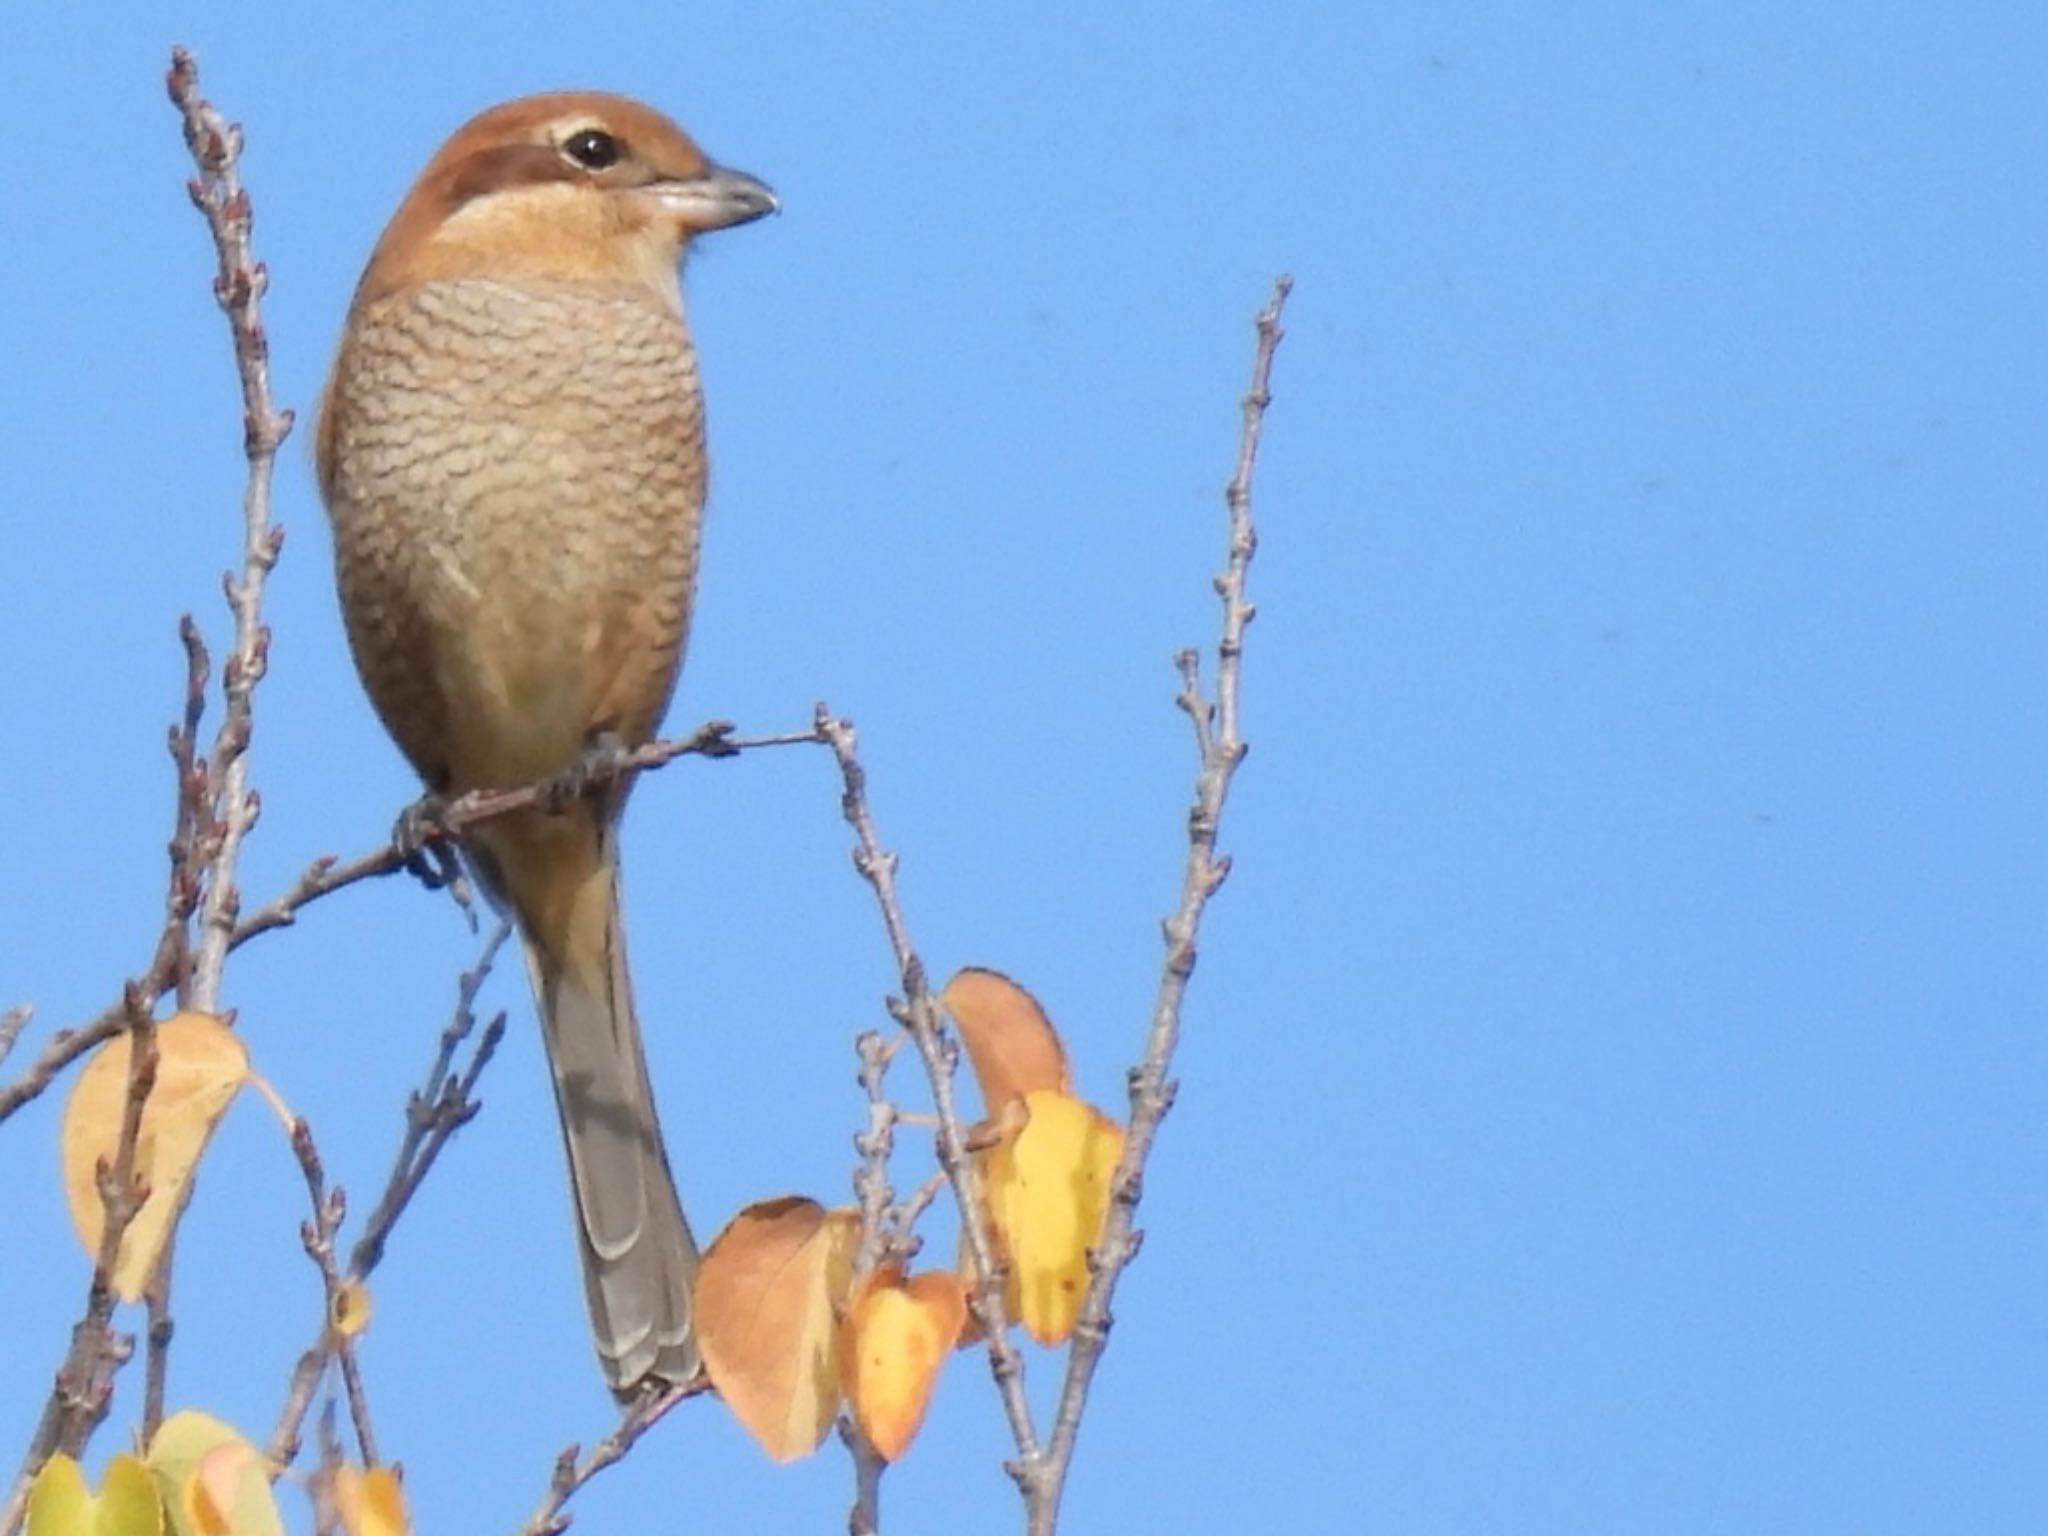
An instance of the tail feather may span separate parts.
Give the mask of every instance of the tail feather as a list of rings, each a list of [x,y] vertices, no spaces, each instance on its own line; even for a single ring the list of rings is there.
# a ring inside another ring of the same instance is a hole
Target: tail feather
[[[500,886],[518,916],[554,1082],[571,1179],[590,1316],[602,1365],[613,1391],[628,1396],[649,1376],[671,1383],[689,1380],[700,1367],[691,1309],[699,1256],[669,1169],[634,1007],[620,909],[614,823],[574,815],[510,819],[487,830],[488,883]]]

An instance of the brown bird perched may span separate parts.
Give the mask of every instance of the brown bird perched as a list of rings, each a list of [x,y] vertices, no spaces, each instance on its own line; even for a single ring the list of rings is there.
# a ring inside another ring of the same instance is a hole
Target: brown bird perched
[[[430,160],[383,233],[356,290],[318,422],[318,475],[335,534],[339,594],[355,662],[376,711],[434,798],[544,779],[653,737],[677,680],[690,616],[707,473],[702,397],[680,293],[679,265],[694,235],[756,219],[779,206],[762,182],[712,163],[671,120],[621,96],[567,91],[512,101],[472,118]],[[630,782],[613,777],[558,811],[526,810],[478,825],[465,835],[464,852],[484,888],[515,917],[525,946],[562,1120],[597,1348],[611,1388],[624,1396],[648,1379],[684,1382],[699,1368],[690,1307],[698,1256],[667,1164],[632,1000],[618,896],[617,827]]]

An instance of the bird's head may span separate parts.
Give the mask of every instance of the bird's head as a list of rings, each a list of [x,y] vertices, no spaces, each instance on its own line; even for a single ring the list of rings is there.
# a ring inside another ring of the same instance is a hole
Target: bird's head
[[[673,295],[679,261],[697,234],[747,222],[778,210],[775,193],[752,176],[716,165],[672,120],[641,102],[600,92],[558,92],[522,98],[486,110],[458,129],[427,164],[384,231],[356,294],[358,307],[387,292],[422,282],[475,276],[643,284]]]

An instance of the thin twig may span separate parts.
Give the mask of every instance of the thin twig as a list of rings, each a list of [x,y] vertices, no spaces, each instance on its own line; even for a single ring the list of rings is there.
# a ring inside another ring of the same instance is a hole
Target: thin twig
[[[168,1376],[169,1352],[175,1329],[171,1308],[171,1289],[176,1233],[175,1226],[166,1236],[164,1249],[154,1270],[144,1297],[146,1307],[144,1400],[138,1437],[141,1444],[149,1445],[163,1419]]]
[[[199,728],[205,712],[212,659],[198,626],[189,613],[180,616],[178,632],[186,663],[183,708],[167,734],[167,749],[172,761],[175,787],[173,832],[168,848],[170,871],[158,956],[162,975],[176,988],[180,1006],[192,1006],[191,920],[203,899],[209,862],[216,845],[216,804],[210,790],[208,769],[199,752]]]
[[[238,913],[236,876],[241,843],[260,813],[260,800],[249,787],[246,756],[253,729],[253,695],[267,668],[269,633],[261,617],[265,582],[282,548],[282,532],[270,519],[272,469],[278,448],[292,428],[292,412],[275,407],[270,390],[268,343],[260,304],[268,285],[267,269],[253,256],[251,202],[238,173],[243,134],[199,94],[198,68],[190,52],[174,48],[166,86],[182,116],[186,141],[199,173],[187,187],[212,236],[217,255],[216,298],[228,321],[244,411],[244,446],[248,469],[243,500],[243,548],[239,571],[223,583],[234,626],[233,644],[221,671],[225,707],[207,764],[209,802],[214,811],[188,1006],[217,1012],[223,968]]]
[[[466,1067],[456,1073],[453,1063],[460,1047],[475,1027],[474,1002],[511,930],[503,921],[486,942],[476,964],[460,977],[456,1006],[449,1025],[442,1032],[437,1053],[423,1086],[408,1097],[407,1128],[385,1187],[351,1253],[347,1272],[356,1279],[366,1278],[380,1261],[390,1232],[452,1135],[482,1109],[472,1091],[503,1037],[506,1015],[497,1013],[486,1026]]]
[[[1039,1443],[1023,1381],[1024,1363],[1007,1333],[996,1247],[952,1087],[958,1050],[946,1033],[921,960],[910,940],[893,881],[898,859],[880,844],[866,798],[864,771],[857,758],[857,739],[852,723],[836,717],[821,702],[814,716],[817,733],[832,750],[843,777],[842,811],[857,838],[853,864],[875,893],[905,994],[889,1008],[908,1031],[926,1069],[938,1122],[935,1137],[938,1159],[961,1212],[961,1223],[976,1270],[976,1282],[968,1288],[969,1308],[985,1333],[992,1373],[1021,1459],[1009,1468],[1022,1485],[1028,1467],[1040,1457]]]
[[[0,1123],[45,1091],[71,1063],[116,1036],[124,1026],[124,1005],[117,1002],[84,1026],[57,1032],[42,1048],[19,1079],[0,1085]],[[154,1001],[171,983],[153,967],[138,979],[138,988]]]
[[[0,1062],[3,1062],[12,1049],[21,1032],[31,1018],[33,1010],[30,1005],[17,1005],[0,1013]]]
[[[1229,533],[1226,563],[1214,584],[1223,608],[1212,706],[1201,693],[1198,657],[1189,650],[1176,659],[1183,685],[1177,701],[1191,721],[1200,757],[1188,823],[1189,844],[1178,905],[1163,925],[1166,954],[1142,1059],[1129,1075],[1131,1114],[1123,1154],[1111,1181],[1111,1201],[1102,1238],[1090,1257],[1091,1278],[1084,1296],[1044,1457],[1029,1469],[1027,1530],[1034,1536],[1051,1536],[1093,1375],[1108,1341],[1113,1293],[1120,1275],[1138,1251],[1142,1235],[1134,1226],[1144,1169],[1176,1088],[1169,1074],[1179,1035],[1185,988],[1195,965],[1197,933],[1206,905],[1228,875],[1229,859],[1216,853],[1219,822],[1232,777],[1248,750],[1240,729],[1239,702],[1243,638],[1255,611],[1245,596],[1246,576],[1257,542],[1252,506],[1253,478],[1283,309],[1293,283],[1283,275],[1256,321],[1256,344],[1250,387],[1242,402],[1242,423],[1236,469],[1226,488]]]
[[[231,950],[266,931],[292,925],[303,908],[315,900],[362,881],[402,873],[412,866],[410,853],[393,842],[342,864],[331,854],[313,860],[289,890],[242,918],[229,942]],[[736,737],[731,722],[711,721],[688,736],[652,741],[622,754],[615,760],[572,770],[577,785],[592,786],[620,773],[656,770],[682,757],[729,758],[750,750],[820,741],[814,730]],[[572,777],[558,774],[520,787],[472,791],[448,803],[422,830],[429,845],[452,844],[459,834],[478,824],[526,808],[561,803]]]
[[[853,1138],[860,1160],[853,1178],[859,1214],[859,1228],[850,1283],[855,1290],[885,1258],[894,1193],[889,1170],[898,1112],[886,1093],[886,1076],[894,1048],[876,1031],[868,1030],[856,1037],[859,1077],[868,1106],[868,1125]],[[840,1414],[839,1432],[855,1467],[856,1489],[848,1520],[849,1536],[876,1536],[880,1521],[880,1487],[887,1465],[848,1408]]]
[[[459,1048],[475,1029],[474,1002],[511,929],[503,924],[488,938],[474,966],[459,978],[456,1004],[424,1082],[408,1096],[405,1131],[382,1194],[350,1252],[345,1274],[335,1262],[331,1230],[322,1271],[325,1309],[318,1334],[296,1363],[265,1457],[279,1473],[297,1459],[304,1420],[331,1359],[338,1355],[334,1313],[335,1289],[346,1280],[361,1282],[379,1265],[392,1230],[450,1138],[481,1109],[474,1088],[502,1037],[505,1020],[499,1013],[484,1027],[466,1064],[456,1067]],[[366,1464],[374,1458],[374,1442],[364,1439],[369,1417],[351,1352],[339,1354]],[[313,1143],[308,1135],[300,1166],[306,1170]],[[325,1208],[316,1194],[316,1219]],[[317,1171],[317,1157],[308,1177],[310,1186]],[[322,1256],[309,1245],[309,1252],[319,1264]]]
[[[898,1112],[886,1093],[885,1077],[893,1052],[878,1031],[863,1031],[855,1041],[860,1067],[858,1076],[868,1105],[868,1126],[853,1139],[861,1160],[852,1179],[861,1220],[853,1264],[853,1279],[856,1284],[868,1274],[884,1256],[888,1214],[895,1198],[889,1171]]]
[[[908,1199],[895,1208],[891,1216],[891,1233],[888,1240],[892,1256],[908,1261],[922,1244],[914,1231],[916,1223],[946,1186],[945,1174],[941,1171],[928,1177]]]
[[[114,1156],[97,1169],[96,1181],[104,1223],[82,1315],[73,1328],[67,1355],[55,1374],[51,1391],[17,1478],[0,1512],[0,1533],[13,1536],[25,1515],[29,1489],[37,1472],[53,1453],[78,1456],[111,1407],[115,1372],[132,1356],[133,1340],[110,1327],[117,1296],[114,1279],[125,1235],[151,1192],[136,1174],[143,1111],[155,1084],[159,1058],[154,1021],[142,999],[130,997],[128,1087]]]
[[[313,1346],[302,1353],[288,1382],[285,1401],[264,1452],[266,1464],[273,1469],[273,1480],[296,1460],[300,1447],[304,1419],[324,1375],[329,1357],[328,1338],[329,1331],[323,1318],[321,1330]]]
[[[134,1167],[142,1114],[156,1077],[157,1053],[152,1009],[160,998],[175,988],[184,998],[190,982],[189,925],[199,903],[214,818],[206,773],[196,756],[196,730],[203,711],[209,660],[202,638],[188,616],[179,627],[187,664],[182,712],[167,735],[174,771],[174,813],[162,926],[148,967],[125,984],[119,1001],[82,1029],[58,1032],[16,1082],[0,1087],[0,1121],[37,1097],[75,1060],[127,1031],[131,1042],[130,1091],[113,1165],[101,1171],[100,1191],[107,1224],[83,1315],[16,1483],[0,1513],[0,1536],[11,1536],[23,1516],[28,1482],[50,1454],[60,1450],[76,1456],[105,1417],[111,1404],[115,1373],[133,1354],[133,1339],[110,1330],[115,1299],[111,1279],[121,1240],[149,1192],[136,1187]],[[145,1290],[149,1341],[142,1420],[146,1432],[161,1417],[171,1331],[168,1301],[175,1230],[196,1185],[188,1180],[167,1223],[165,1244]]]
[[[121,1001],[84,1029],[60,1035],[41,1051],[24,1076],[0,1089],[0,1121],[45,1090],[71,1062],[127,1029],[131,1042],[129,1094],[115,1156],[99,1177],[105,1226],[82,1316],[15,1485],[0,1512],[0,1531],[12,1536],[22,1517],[30,1479],[52,1453],[79,1454],[110,1408],[116,1370],[133,1354],[133,1340],[112,1330],[113,1278],[123,1238],[149,1192],[136,1182],[136,1142],[158,1062],[152,1008],[173,987],[185,1006],[216,1012],[227,932],[233,925],[234,875],[241,840],[258,815],[257,797],[247,787],[244,754],[250,737],[250,695],[262,673],[267,637],[259,618],[264,577],[277,555],[278,537],[268,521],[269,468],[291,418],[270,409],[259,303],[265,275],[249,255],[249,201],[237,178],[240,136],[197,93],[197,73],[189,54],[176,50],[167,83],[199,172],[190,190],[213,236],[220,265],[214,292],[230,322],[243,393],[249,473],[244,499],[243,577],[227,582],[237,639],[223,676],[228,703],[208,764],[199,761],[195,746],[209,666],[205,645],[188,617],[180,627],[187,661],[184,710],[168,739],[177,781],[164,925],[148,968],[124,987]],[[168,1239],[146,1288],[149,1347],[143,1414],[145,1428],[161,1416],[171,1327],[168,1301],[173,1248]],[[192,956],[190,923],[202,909],[205,917],[198,958]],[[165,1229],[173,1235],[193,1185],[187,1184]]]
[[[331,1400],[325,1404],[316,1424],[319,1463],[310,1480],[309,1487],[313,1499],[315,1536],[340,1536],[346,1529],[335,1495],[337,1482],[346,1460],[335,1425],[334,1405]]]
[[[338,1365],[349,1404],[361,1460],[365,1466],[377,1464],[376,1446],[352,1334],[340,1325],[346,1283],[336,1260],[335,1238],[346,1216],[347,1201],[343,1189],[327,1187],[323,1165],[308,1123],[300,1117],[291,1125],[290,1142],[308,1188],[313,1215],[301,1228],[302,1245],[321,1275],[323,1290],[323,1349]]]
[[[199,900],[202,831],[208,819],[204,771],[196,766],[194,741],[204,701],[209,664],[203,641],[188,616],[180,622],[180,636],[186,658],[185,692],[180,718],[169,730],[167,744],[174,771],[173,833],[167,848],[169,865],[162,926],[149,965],[123,985],[121,996],[85,1026],[56,1032],[17,1080],[0,1086],[0,1123],[49,1088],[69,1065],[129,1028],[134,1007],[150,1008],[188,976],[189,922]]]
[[[579,1460],[579,1446],[569,1445],[558,1456],[547,1492],[517,1536],[558,1536],[572,1521],[564,1506],[576,1493],[598,1474],[624,1457],[641,1436],[685,1398],[710,1389],[708,1379],[700,1375],[694,1382],[642,1394],[626,1407],[618,1426]]]
[[[847,1527],[849,1536],[879,1536],[881,1515],[880,1510],[881,1485],[888,1463],[864,1433],[850,1410],[842,1410],[838,1422],[838,1432],[852,1459],[856,1476],[855,1498],[849,1509]]]
[[[264,932],[291,925],[305,905],[364,880],[397,874],[409,868],[406,852],[389,843],[344,864],[327,855],[313,860],[292,888],[240,920],[229,942],[230,952]],[[684,756],[723,758],[754,750],[822,741],[815,729],[734,737],[729,722],[709,722],[688,736],[654,741],[622,755],[615,764],[599,765],[585,773],[583,783],[593,784],[616,772],[656,770]],[[72,1062],[120,1032],[124,1022],[123,1003],[116,1002],[86,1024],[56,1033],[17,1080],[0,1085],[0,1122],[46,1091]],[[560,801],[565,779],[555,776],[515,789],[472,792],[448,804],[436,825],[426,829],[429,839],[448,842],[476,824],[518,809]],[[131,985],[154,1003],[175,985],[175,950],[161,943],[158,956]]]

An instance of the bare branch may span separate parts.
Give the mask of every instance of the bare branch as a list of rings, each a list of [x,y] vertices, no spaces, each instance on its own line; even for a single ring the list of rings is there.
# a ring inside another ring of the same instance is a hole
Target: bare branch
[[[248,467],[243,503],[244,538],[240,571],[224,581],[234,625],[233,645],[221,672],[225,707],[206,768],[210,820],[199,931],[187,1005],[217,1012],[224,962],[237,921],[236,873],[241,842],[260,814],[260,800],[248,784],[246,754],[253,730],[252,694],[266,671],[269,633],[261,618],[265,582],[282,548],[282,531],[270,521],[271,476],[277,449],[292,428],[293,414],[272,404],[267,343],[260,302],[268,286],[267,269],[252,255],[252,205],[238,173],[243,134],[199,94],[198,69],[190,52],[175,48],[166,85],[183,118],[185,139],[199,172],[188,190],[214,241],[217,258],[215,296],[228,320],[244,410],[244,444]]]
[[[410,1095],[407,1106],[407,1128],[385,1188],[348,1260],[351,1276],[365,1279],[381,1260],[388,1235],[452,1135],[481,1111],[472,1091],[503,1036],[506,1016],[497,1013],[486,1027],[466,1067],[457,1073],[453,1065],[460,1046],[475,1028],[474,1002],[497,956],[512,931],[509,923],[501,923],[486,943],[476,965],[461,975],[454,1014],[441,1036],[438,1052],[422,1087]]]
[[[345,1536],[346,1530],[335,1494],[337,1482],[346,1460],[335,1425],[334,1403],[330,1400],[324,1406],[316,1425],[318,1464],[308,1480],[313,1503],[315,1536]]]
[[[588,788],[619,773],[657,770],[682,757],[729,758],[750,750],[820,741],[814,730],[735,737],[733,723],[712,720],[685,737],[653,741],[619,755],[618,760],[512,788],[472,791],[441,807],[422,832],[430,845],[452,845],[461,833],[478,824],[521,809],[563,803],[573,782]],[[343,864],[326,854],[312,861],[291,889],[246,916],[236,928],[229,945],[233,950],[265,931],[294,924],[300,911],[313,901],[360,882],[408,871],[412,862],[408,851],[393,842]]]
[[[910,1197],[899,1205],[892,1214],[892,1233],[889,1241],[895,1256],[907,1261],[922,1244],[914,1232],[915,1224],[947,1185],[942,1171],[929,1176]]]
[[[1111,1180],[1111,1202],[1101,1242],[1089,1257],[1091,1269],[1044,1458],[1027,1469],[1028,1530],[1035,1536],[1049,1536],[1056,1526],[1059,1504],[1093,1376],[1112,1325],[1111,1302],[1119,1276],[1137,1252],[1143,1235],[1134,1227],[1143,1175],[1158,1129],[1173,1100],[1175,1085],[1169,1075],[1186,987],[1195,964],[1197,932],[1206,906],[1228,874],[1229,860],[1215,853],[1221,814],[1234,773],[1247,752],[1238,717],[1243,636],[1255,612],[1245,595],[1246,575],[1258,541],[1252,514],[1253,480],[1274,355],[1282,334],[1279,323],[1292,283],[1286,276],[1277,279],[1268,304],[1256,319],[1256,344],[1250,387],[1242,402],[1242,424],[1236,469],[1226,489],[1229,535],[1225,566],[1215,583],[1222,609],[1213,706],[1202,695],[1198,662],[1192,651],[1176,658],[1183,682],[1178,702],[1191,721],[1201,760],[1188,819],[1189,843],[1178,905],[1163,925],[1167,953],[1142,1059],[1129,1075],[1131,1112],[1123,1156]]]
[[[881,1480],[889,1465],[861,1429],[850,1410],[843,1410],[838,1421],[838,1432],[853,1461],[856,1477],[855,1497],[848,1514],[847,1528],[850,1536],[879,1536]]]
[[[7,1084],[0,1084],[0,1122],[45,1091],[72,1062],[110,1039],[124,1027],[123,1006],[117,1003],[86,1025],[75,1029],[59,1031],[38,1053],[22,1076]],[[160,987],[151,991],[152,1000],[164,989]],[[152,971],[147,979],[154,981],[158,979]]]
[[[905,993],[890,1009],[908,1031],[926,1069],[938,1122],[935,1138],[939,1163],[960,1207],[962,1228],[976,1267],[977,1282],[968,1288],[969,1307],[986,1336],[992,1371],[1021,1461],[1010,1468],[1022,1485],[1026,1470],[1041,1454],[1023,1381],[1023,1362],[1007,1333],[997,1252],[952,1086],[958,1050],[947,1034],[921,960],[910,941],[893,882],[898,859],[880,844],[865,795],[865,775],[857,757],[857,739],[851,722],[834,717],[821,702],[814,716],[817,733],[831,748],[842,772],[842,811],[857,838],[853,864],[875,893]]]
[[[389,843],[346,863],[337,863],[331,854],[314,859],[292,888],[239,921],[228,943],[230,952],[264,932],[294,924],[300,911],[313,901],[364,880],[398,874],[409,867],[406,852]],[[611,772],[654,771],[682,757],[724,758],[771,747],[822,742],[815,729],[734,737],[731,723],[713,720],[687,736],[651,742],[622,755],[616,764],[584,774],[583,784],[599,783]],[[123,1004],[117,1002],[85,1025],[55,1034],[18,1079],[0,1086],[0,1122],[47,1090],[72,1062],[120,1032],[124,1021]],[[563,797],[565,780],[558,776],[513,789],[478,791],[449,803],[427,835],[437,843],[450,843],[473,825],[519,809],[556,802]],[[168,937],[159,944],[159,956],[131,985],[153,1002],[175,985],[178,949]],[[174,934],[183,937],[182,917]]]
[[[886,1256],[894,1194],[889,1170],[898,1111],[886,1094],[886,1075],[894,1049],[878,1032],[863,1031],[855,1041],[860,1066],[859,1077],[868,1105],[868,1126],[853,1139],[861,1160],[852,1179],[860,1218],[851,1283],[856,1289]],[[888,1464],[865,1435],[849,1409],[842,1409],[838,1428],[855,1468],[856,1492],[847,1522],[851,1536],[873,1536],[879,1529],[880,1483]]]
[[[710,1389],[708,1379],[700,1374],[693,1382],[642,1394],[626,1407],[618,1426],[579,1460],[579,1447],[570,1444],[558,1457],[547,1493],[519,1532],[517,1536],[556,1536],[568,1527],[572,1517],[565,1511],[568,1500],[595,1476],[624,1457],[642,1435],[684,1399]]]
[[[159,1060],[153,1019],[142,999],[131,997],[128,1087],[115,1155],[98,1169],[97,1182],[104,1222],[82,1317],[73,1328],[69,1349],[56,1374],[37,1428],[9,1496],[0,1509],[0,1532],[12,1536],[25,1516],[29,1489],[42,1464],[57,1451],[76,1457],[110,1410],[116,1371],[132,1356],[133,1340],[110,1326],[117,1297],[113,1281],[124,1237],[151,1191],[137,1177],[136,1163],[144,1108],[155,1084]]]
[[[146,1320],[145,1391],[138,1438],[145,1446],[152,1440],[163,1419],[169,1364],[169,1349],[175,1330],[170,1301],[176,1233],[175,1227],[166,1236],[164,1249],[145,1293]]]
[[[323,1330],[320,1348],[337,1362],[348,1400],[361,1460],[365,1466],[376,1465],[378,1457],[352,1334],[340,1324],[346,1284],[336,1259],[335,1238],[345,1218],[347,1203],[343,1189],[326,1185],[324,1169],[308,1123],[300,1117],[291,1125],[290,1142],[308,1188],[313,1215],[301,1228],[301,1243],[321,1274],[323,1289]]]
[[[309,1254],[321,1270],[325,1308],[318,1334],[296,1364],[265,1455],[279,1474],[297,1458],[304,1421],[331,1358],[339,1358],[365,1464],[376,1458],[354,1353],[333,1329],[335,1299],[345,1281],[363,1281],[381,1260],[392,1230],[450,1138],[482,1108],[473,1093],[503,1034],[504,1015],[496,1015],[478,1036],[468,1062],[458,1068],[455,1058],[475,1029],[474,1002],[511,929],[502,923],[486,942],[475,965],[459,978],[456,1004],[424,1082],[408,1096],[405,1131],[382,1195],[351,1250],[345,1272],[338,1265],[333,1243],[343,1212],[339,1189],[327,1198],[309,1130],[294,1129],[294,1146],[314,1197],[315,1222],[302,1232]],[[333,1223],[322,1234],[314,1229],[331,1214]]]
[[[861,1221],[853,1265],[854,1282],[863,1278],[883,1259],[890,1210],[895,1197],[888,1170],[899,1113],[886,1094],[885,1077],[893,1053],[888,1043],[876,1031],[864,1031],[855,1041],[860,1066],[859,1077],[868,1105],[868,1125],[853,1141],[861,1159],[853,1180]]]
[[[203,771],[196,767],[194,740],[203,705],[209,664],[202,638],[188,616],[180,622],[180,636],[186,658],[185,690],[180,719],[169,730],[167,744],[174,768],[174,809],[163,923],[148,967],[124,984],[121,996],[85,1026],[56,1033],[17,1080],[0,1086],[0,1123],[45,1091],[71,1063],[102,1045],[130,1026],[135,1006],[150,1010],[172,988],[182,986],[188,974],[188,929],[198,901],[200,848],[208,818]]]
[[[31,1018],[33,1010],[30,1005],[19,1005],[0,1012],[0,1062],[3,1062],[12,1049],[21,1032]]]

